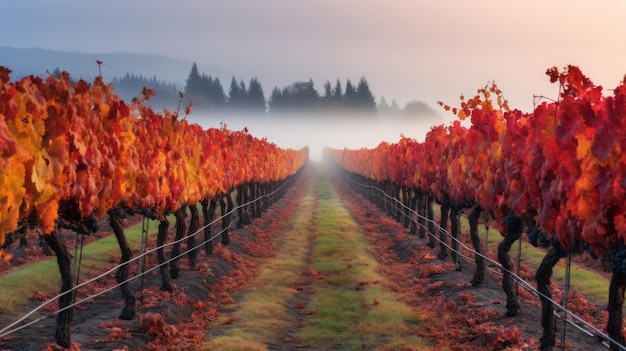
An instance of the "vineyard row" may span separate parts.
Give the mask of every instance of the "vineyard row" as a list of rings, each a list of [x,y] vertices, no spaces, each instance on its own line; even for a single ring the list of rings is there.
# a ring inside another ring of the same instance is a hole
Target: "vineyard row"
[[[373,149],[325,149],[325,156],[349,173],[384,189],[407,205],[428,217],[434,200],[441,204],[443,221],[451,220],[451,236],[459,237],[458,218],[463,207],[471,210],[469,216],[472,240],[478,253],[481,244],[474,228],[479,217],[485,213],[495,221],[503,237],[498,258],[503,266],[503,286],[507,294],[507,313],[513,317],[520,309],[516,294],[512,289],[508,251],[525,229],[532,244],[551,247],[537,272],[538,290],[547,296],[551,296],[549,284],[553,266],[563,257],[586,250],[595,255],[608,256],[612,270],[607,331],[610,337],[624,345],[622,308],[626,283],[626,82],[611,90],[614,95],[604,96],[602,87],[594,85],[576,66],[569,66],[562,70],[552,67],[546,72],[551,82],[559,84],[559,97],[557,101],[541,103],[530,113],[510,109],[496,83],[490,83],[468,100],[462,95],[460,108],[439,103],[460,118],[448,126],[434,126],[427,134],[423,143],[403,136],[398,143],[383,142]],[[545,321],[541,349],[550,351],[555,343],[555,323],[552,304],[545,300],[543,308]],[[484,260],[477,257],[477,273],[472,283],[480,284],[484,271]],[[470,122],[468,128],[460,122],[468,118]],[[439,256],[447,255],[446,248],[442,247]]]
[[[625,346],[621,345],[574,311],[568,309],[565,304],[561,304],[538,290],[527,280],[520,276],[521,257],[517,256],[517,272],[507,268],[487,255],[487,247],[483,247],[483,251],[479,252],[465,244],[460,238],[452,236],[448,230],[440,226],[433,218],[429,218],[413,209],[408,207],[396,197],[377,186],[366,183],[362,183],[360,179],[340,168],[337,168],[343,180],[355,190],[376,205],[390,216],[410,227],[413,234],[418,234],[419,238],[429,240],[429,246],[434,247],[432,243],[436,243],[447,250],[456,254],[456,264],[460,266],[461,259],[469,263],[476,263],[477,259],[491,264],[483,268],[500,277],[503,276],[505,271],[509,274],[515,284],[529,292],[535,297],[548,301],[557,309],[554,313],[558,316],[557,311],[566,314],[567,318],[562,313],[561,318],[567,323],[573,326],[595,340],[604,340],[603,344],[608,347],[612,343],[622,350],[626,350]],[[565,328],[561,328],[561,335],[566,336]],[[484,223],[488,232],[488,223]]]
[[[269,193],[260,196],[245,203],[235,205],[235,207],[197,228],[192,229],[187,236],[162,245],[147,249],[143,241],[141,245],[145,250],[127,261],[116,265],[99,274],[76,285],[70,289],[48,299],[13,322],[0,329],[0,339],[37,324],[49,317],[46,316],[27,321],[34,315],[67,294],[72,294],[76,295],[79,289],[87,287],[92,284],[103,286],[98,283],[107,277],[113,275],[125,266],[130,265],[137,265],[137,274],[129,275],[125,280],[119,281],[114,285],[99,289],[94,292],[83,297],[69,305],[53,312],[57,314],[80,305],[132,282],[138,279],[142,279],[161,267],[175,267],[180,258],[187,256],[194,260],[198,250],[204,249],[207,253],[211,253],[214,243],[221,237],[228,236],[234,224],[240,226],[245,217],[244,213],[253,206],[259,205],[264,208],[277,201],[287,188],[293,184],[296,178],[292,178]],[[185,240],[188,244],[185,249],[177,254],[171,254],[170,258],[152,267],[145,267],[145,262],[146,257],[162,250],[181,245]],[[141,295],[143,284],[136,285],[136,294]],[[233,215],[237,217],[235,221],[228,223],[228,218]],[[221,222],[222,228],[217,230],[213,229]],[[195,243],[188,243],[190,238],[195,238]],[[145,221],[143,230],[147,230]],[[76,282],[80,278],[76,276]],[[204,233],[204,237],[200,238]]]
[[[231,131],[226,127],[205,129],[186,120],[193,107],[187,105],[183,119],[177,112],[164,111],[159,114],[144,104],[155,92],[144,88],[140,97],[127,103],[114,94],[112,86],[104,84],[100,76],[91,84],[83,80],[72,81],[68,73],[44,78],[29,76],[16,81],[10,81],[10,69],[0,66],[0,246],[4,243],[6,235],[19,229],[37,228],[50,248],[55,252],[61,274],[61,293],[72,290],[71,256],[57,232],[62,228],[86,235],[97,231],[99,222],[106,215],[118,240],[122,254],[121,263],[127,262],[132,254],[125,237],[122,219],[129,214],[140,214],[160,221],[157,245],[164,245],[169,224],[166,215],[173,214],[179,223],[190,210],[194,227],[198,227],[200,204],[205,223],[212,222],[217,206],[225,213],[234,208],[232,195],[236,194],[238,203],[245,203],[276,188],[299,171],[308,162],[308,147],[298,150],[284,149],[264,139],[258,139],[244,131]],[[73,308],[65,308],[73,304],[73,294],[62,294],[59,300],[61,311],[57,317],[56,343],[64,347],[71,346],[70,325]],[[128,319],[134,316],[134,294],[125,284],[121,286],[126,303],[121,318]],[[163,288],[171,291],[168,275],[177,276],[176,266],[169,272],[162,265]],[[122,266],[116,277],[120,282],[128,276],[128,265]],[[156,252],[160,263],[166,261],[162,249]],[[0,250],[0,257],[10,260],[10,255]],[[228,236],[222,236],[223,243],[228,244]]]

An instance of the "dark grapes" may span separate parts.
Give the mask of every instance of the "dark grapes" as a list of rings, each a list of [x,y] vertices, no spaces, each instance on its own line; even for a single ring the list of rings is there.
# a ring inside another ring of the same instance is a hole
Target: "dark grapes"
[[[513,227],[519,220],[518,218],[513,211],[509,211],[504,217],[504,220],[507,227]]]
[[[626,276],[626,247],[622,244],[615,249],[610,253],[609,258],[610,265],[611,269],[614,273],[619,273]]]
[[[509,211],[504,217],[504,221],[507,227],[507,232],[512,232],[517,234],[522,233],[523,229],[523,224],[521,220],[513,211]]]
[[[597,259],[598,257],[595,253],[592,246],[589,244],[585,242],[581,241],[575,241],[571,246],[569,250],[570,253],[578,254],[582,253],[586,251],[589,253],[592,258]]]
[[[534,222],[529,224],[526,231],[529,242],[535,247],[540,247],[547,248],[552,245],[552,240],[548,236],[546,232],[537,227]]]

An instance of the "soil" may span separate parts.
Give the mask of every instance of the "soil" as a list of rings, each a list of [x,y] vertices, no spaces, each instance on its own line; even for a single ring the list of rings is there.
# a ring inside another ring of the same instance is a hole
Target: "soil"
[[[191,269],[186,258],[179,260],[182,270],[179,278],[173,281],[175,288],[173,293],[159,291],[161,280],[156,269],[142,280],[136,280],[131,283],[136,292],[143,286],[137,306],[137,316],[131,321],[118,320],[123,300],[118,289],[103,294],[77,307],[74,314],[71,331],[74,350],[194,350],[207,333],[204,329],[217,328],[213,323],[221,311],[228,308],[237,292],[242,293],[248,288],[245,281],[255,274],[256,258],[271,255],[273,248],[272,241],[264,239],[279,230],[303,196],[306,183],[314,177],[315,172],[310,165],[284,195],[259,218],[253,219],[252,224],[231,230],[229,246],[218,244],[212,254],[200,252],[197,266]],[[481,322],[486,325],[497,325],[509,331],[514,328],[521,333],[515,343],[502,348],[513,350],[536,350],[542,332],[540,305],[537,298],[521,290],[521,314],[512,318],[505,315],[506,297],[501,286],[501,277],[496,273],[488,273],[484,283],[477,288],[470,285],[475,266],[463,260],[463,269],[458,272],[449,257],[443,262],[436,258],[437,250],[426,247],[427,240],[418,238],[343,183],[333,174],[333,181],[345,205],[362,228],[365,236],[376,248],[375,254],[385,268],[385,272],[396,288],[399,296],[411,303],[425,303],[413,292],[415,288],[407,278],[427,269],[434,271],[427,275],[428,283],[420,288],[439,301],[443,301],[445,310],[431,312],[434,316],[457,315],[456,319],[469,319],[475,312],[488,311],[489,318]],[[41,320],[0,340],[0,350],[62,350],[54,343],[55,315],[49,311],[36,314]],[[316,349],[310,345],[304,345],[295,337],[298,327],[306,316],[296,306],[303,306],[314,291],[307,290],[306,279],[314,279],[304,276],[299,292],[290,302],[294,325],[276,333],[282,336],[268,347],[272,350],[291,350]],[[566,332],[567,350],[603,350],[607,348],[593,338],[568,325]],[[450,337],[452,341],[479,349],[486,349],[488,334],[476,334],[474,339]],[[96,286],[77,293],[79,298],[114,284],[114,276]],[[593,315],[599,325],[603,325],[604,312],[596,306],[591,306]],[[14,321],[0,314],[0,327]],[[156,266],[156,254],[148,257],[148,265]],[[534,284],[530,270],[522,268],[528,276],[527,280]],[[428,338],[430,331],[426,323],[423,336]],[[477,327],[468,322],[462,328],[471,329]],[[554,285],[556,297],[562,289]],[[53,296],[56,292],[45,292],[44,296]],[[428,310],[434,306],[417,306]],[[111,259],[112,267],[119,257]],[[155,242],[151,241],[148,247],[155,247]],[[33,307],[39,303],[35,298]],[[137,272],[134,266],[130,273]],[[432,338],[438,337],[433,331]]]

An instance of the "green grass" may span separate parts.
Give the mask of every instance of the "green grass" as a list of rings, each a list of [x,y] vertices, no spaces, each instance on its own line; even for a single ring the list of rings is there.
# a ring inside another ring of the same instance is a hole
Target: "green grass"
[[[589,299],[593,303],[604,305],[608,299],[608,293],[610,281],[602,274],[582,266],[576,264],[572,261],[570,273],[570,286],[578,291]],[[546,249],[534,247],[524,240],[521,242],[521,262],[526,265],[534,271],[538,268],[547,252]],[[487,231],[482,223],[479,227],[479,234],[483,241],[483,245],[487,245],[488,249],[497,253],[497,245],[502,241],[502,237],[497,229],[491,228]],[[566,259],[562,259],[554,268],[552,277],[554,282],[562,285],[565,281],[565,267]],[[467,218],[461,216],[461,234],[469,236],[469,223]],[[516,264],[519,250],[519,241],[512,246],[509,255]],[[435,215],[441,212],[439,207],[435,205]],[[532,286],[536,286],[534,279],[529,282]],[[522,237],[525,238],[525,232]]]
[[[351,350],[372,349],[372,344],[382,349],[430,350],[426,341],[412,335],[410,327],[420,323],[419,310],[403,303],[389,290],[385,286],[386,278],[378,274],[378,262],[369,254],[373,250],[363,238],[359,228],[339,199],[325,173],[320,173],[319,207],[317,214],[317,224],[316,237],[311,254],[312,268],[319,271],[324,278],[313,282],[316,291],[306,308],[316,312],[305,319],[306,325],[298,335],[306,344],[315,345],[320,349],[332,349]],[[366,283],[362,288],[357,289],[361,282]]]
[[[22,265],[0,275],[0,313],[10,314],[31,306],[30,299],[36,291],[49,292],[58,292],[60,288],[60,274],[55,256],[40,261],[33,262]],[[113,234],[84,246],[81,264],[81,277],[94,271],[104,265],[108,265],[111,257],[120,255],[119,245]],[[142,224],[136,224],[125,230],[128,242],[132,249],[139,248],[141,238]],[[157,222],[152,220],[148,227],[156,230]],[[69,254],[74,255],[73,251]]]
[[[208,331],[210,340],[201,345],[201,350],[267,350],[267,344],[283,335],[275,335],[286,328],[291,327],[294,323],[287,310],[287,301],[298,292],[292,287],[300,277],[300,273],[306,268],[305,257],[308,251],[307,238],[313,209],[313,195],[314,189],[309,185],[307,196],[301,201],[295,214],[276,236],[277,256],[257,260],[258,274],[247,283],[252,288],[237,294],[234,298],[235,302],[227,308],[232,311],[222,312],[216,323],[218,327],[229,320],[229,325],[214,336],[210,335],[214,329]]]
[[[3,291],[0,295],[0,313],[9,313],[20,309],[27,304],[28,298],[32,296],[33,292],[37,290],[43,291],[47,291],[60,288],[60,279],[56,259],[49,259],[35,264],[27,264],[19,267],[10,272],[0,275],[0,291]]]

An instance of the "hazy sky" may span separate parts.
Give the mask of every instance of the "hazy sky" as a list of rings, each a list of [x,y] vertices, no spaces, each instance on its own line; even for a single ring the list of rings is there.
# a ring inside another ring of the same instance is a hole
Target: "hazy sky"
[[[529,112],[532,108],[533,94],[556,97],[559,88],[548,83],[545,70],[551,66],[577,65],[597,84],[613,89],[626,73],[626,0],[578,1],[574,0],[524,1],[482,0],[475,1],[447,0],[430,1],[412,0],[195,0],[167,1],[163,0],[101,1],[71,0],[21,0],[3,2],[0,26],[0,46],[32,47],[100,53],[121,52],[153,53],[196,61],[202,67],[216,67],[229,75],[221,78],[228,83],[233,75],[246,80],[257,75],[268,96],[274,86],[284,86],[298,80],[313,79],[319,92],[325,80],[350,79],[354,82],[365,75],[376,98],[396,99],[401,106],[411,99],[422,100],[438,110],[437,99],[456,106],[460,93],[471,95],[490,80],[495,80],[513,106]]]

